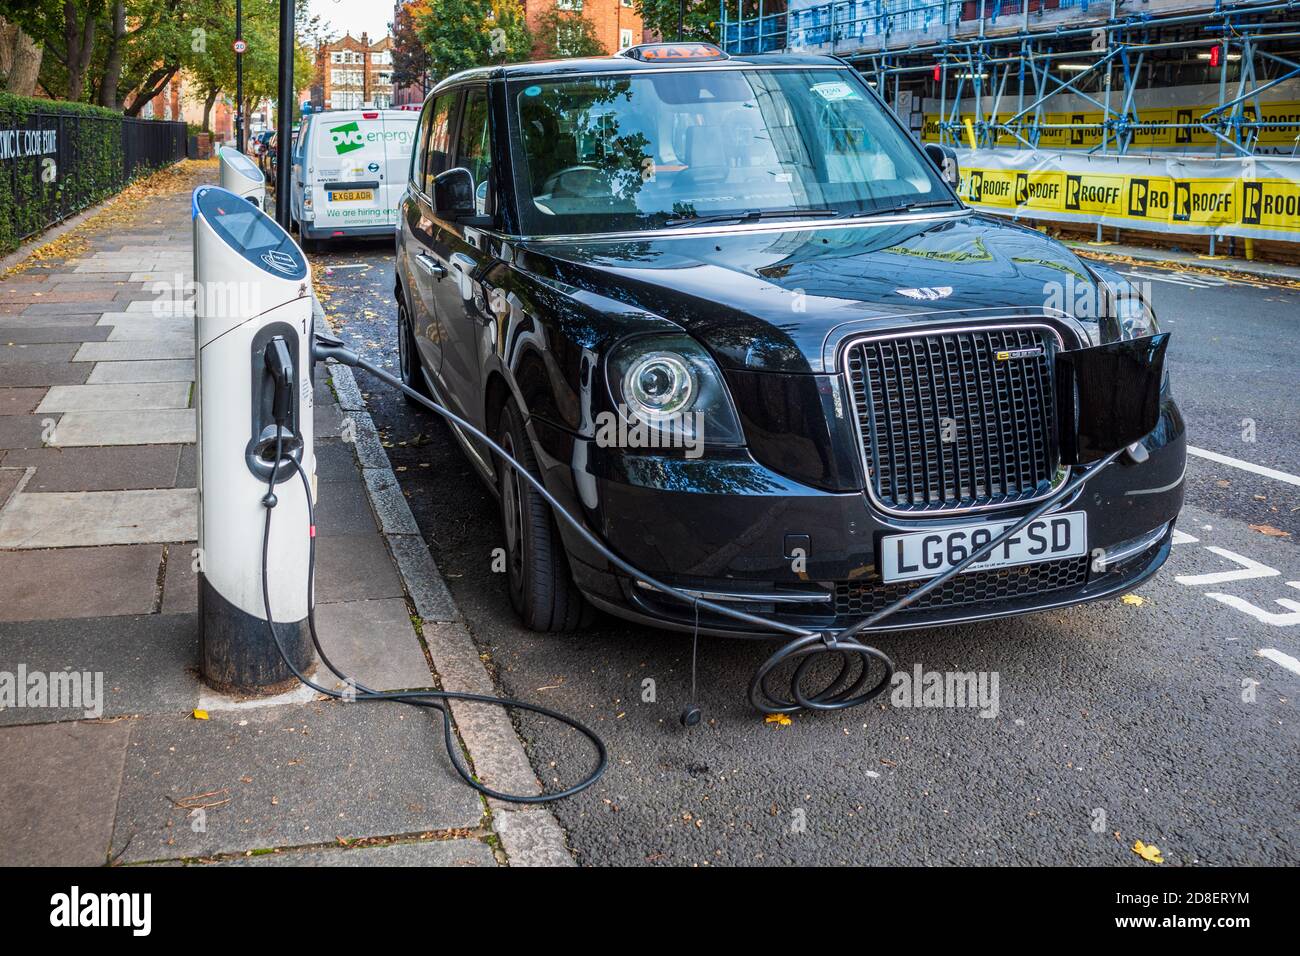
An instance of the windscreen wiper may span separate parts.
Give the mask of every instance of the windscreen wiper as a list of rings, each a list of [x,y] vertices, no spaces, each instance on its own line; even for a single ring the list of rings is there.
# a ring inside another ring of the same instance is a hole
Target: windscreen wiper
[[[834,217],[837,211],[828,207],[798,207],[785,209],[756,209],[738,213],[726,213],[700,216],[682,217],[666,220],[662,225],[667,228],[689,225],[699,225],[711,223],[732,221],[741,222],[750,222],[768,219],[803,217]]]
[[[929,208],[960,206],[957,200],[942,199],[922,202],[907,203],[894,206],[848,213],[844,214],[841,218],[866,218],[906,213]]]

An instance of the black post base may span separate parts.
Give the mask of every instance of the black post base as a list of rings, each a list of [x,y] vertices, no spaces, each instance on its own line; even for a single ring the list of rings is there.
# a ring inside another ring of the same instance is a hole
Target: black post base
[[[200,655],[201,677],[207,685],[223,693],[263,696],[285,692],[297,683],[296,677],[281,655],[269,633],[264,619],[256,617],[237,607],[221,595],[200,571],[198,576]],[[297,622],[278,622],[274,627],[287,654],[301,673],[309,675],[313,667],[314,657],[308,622],[304,619]]]

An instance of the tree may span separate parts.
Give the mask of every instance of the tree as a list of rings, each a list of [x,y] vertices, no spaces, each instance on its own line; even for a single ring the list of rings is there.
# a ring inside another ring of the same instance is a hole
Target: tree
[[[713,0],[685,0],[683,40],[713,42],[719,42],[719,5]],[[677,41],[679,19],[682,15],[679,0],[634,0],[635,7],[645,27],[658,33],[666,41]]]
[[[544,12],[538,22],[539,40],[539,49],[544,58],[568,58],[602,56],[608,52],[598,38],[593,23],[576,10],[563,10],[555,7]]]
[[[22,96],[31,96],[35,93],[43,52],[42,46],[18,23],[12,22],[0,15],[0,89]]]
[[[393,82],[395,87],[419,86],[423,89],[427,89],[430,67],[429,55],[419,37],[420,22],[430,14],[430,0],[411,0],[398,8],[393,23]]]
[[[426,15],[417,20],[417,36],[428,52],[431,79],[435,82],[454,73],[477,66],[526,59],[531,47],[522,7],[517,0],[440,0],[435,12],[432,8]]]

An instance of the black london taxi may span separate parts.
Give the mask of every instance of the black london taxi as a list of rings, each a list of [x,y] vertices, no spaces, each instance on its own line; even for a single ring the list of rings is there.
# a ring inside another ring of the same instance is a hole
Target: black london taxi
[[[958,199],[955,155],[937,146],[920,147],[858,72],[833,57],[791,54],[729,56],[708,44],[658,44],[607,57],[479,68],[444,79],[424,102],[397,234],[396,297],[401,377],[496,439],[617,555],[666,583],[748,612],[819,629],[846,625],[947,570],[1058,489],[1076,469],[1062,454],[1057,354],[1153,335],[1157,323],[1144,301],[1116,310],[1122,280],[1032,229],[975,212]],[[1099,475],[1064,505],[880,626],[895,629],[984,619],[1076,604],[1124,591],[1153,574],[1166,559],[1183,493],[1185,426],[1164,377],[1140,451]],[[471,463],[498,494],[504,526],[510,599],[527,626],[548,632],[577,628],[592,607],[663,628],[692,628],[693,609],[612,567],[472,435],[453,428]],[[702,632],[748,636],[753,629],[701,611]]]

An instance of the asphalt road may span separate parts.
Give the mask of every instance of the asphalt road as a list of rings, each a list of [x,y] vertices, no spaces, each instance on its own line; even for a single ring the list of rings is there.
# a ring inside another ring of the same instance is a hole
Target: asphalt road
[[[766,644],[702,638],[698,660],[704,724],[686,733],[676,719],[689,694],[690,637],[606,620],[576,636],[535,635],[518,627],[490,552],[504,543],[494,500],[476,479],[442,423],[362,373],[360,380],[418,522],[503,693],[544,703],[593,723],[609,744],[611,768],[599,785],[553,808],[583,864],[920,863],[1148,865],[1130,850],[1135,840],[1156,844],[1170,864],[1300,863],[1296,795],[1300,790],[1300,741],[1295,714],[1300,678],[1300,487],[1201,457],[1189,458],[1187,504],[1173,556],[1159,575],[1136,592],[1142,603],[1118,599],[1001,622],[884,636],[879,642],[902,670],[997,672],[998,713],[880,704],[834,715],[796,716],[788,726],[765,724],[744,699],[749,677],[771,648]],[[1172,329],[1171,370],[1195,448],[1293,474],[1300,473],[1300,407],[1293,345],[1300,328],[1300,290],[1201,278],[1147,267],[1125,267],[1143,274],[1165,327]],[[357,242],[312,257],[325,285],[325,305],[353,346],[396,370],[391,245]],[[529,720],[520,725],[536,769],[549,782],[573,781],[588,755],[574,734]],[[654,702],[643,701],[647,678],[654,682]]]

